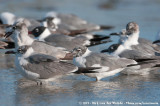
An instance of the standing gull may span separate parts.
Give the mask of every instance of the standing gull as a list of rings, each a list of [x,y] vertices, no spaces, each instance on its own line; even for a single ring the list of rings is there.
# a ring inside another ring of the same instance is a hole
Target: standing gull
[[[151,42],[142,38],[139,39],[139,26],[135,22],[131,22],[127,24],[125,33],[126,37],[124,41],[117,44],[115,44],[111,45],[108,49],[100,51],[103,52],[108,52],[113,55],[115,56],[124,57],[129,59],[133,59],[137,61],[138,62],[140,61],[144,63],[139,65],[141,66],[135,70],[136,69],[130,70],[128,70],[122,71],[128,74],[129,73],[135,74],[139,73],[143,74],[143,72],[149,71],[153,69],[156,64],[159,64],[159,57],[156,55],[160,53],[158,46],[155,45]],[[122,41],[121,39],[120,41]]]
[[[101,69],[96,69],[91,72],[93,73],[84,73],[84,75],[91,77],[96,78],[97,81],[102,79],[103,78],[110,76],[112,76],[120,72],[128,66],[128,65],[132,64],[136,64],[138,63],[133,60],[128,59],[124,58],[119,58],[105,54],[101,53],[95,53],[90,51],[90,50],[83,46],[84,47],[78,47],[74,49],[73,48],[73,52],[75,57],[73,60],[73,62],[76,66],[81,67],[101,67]]]

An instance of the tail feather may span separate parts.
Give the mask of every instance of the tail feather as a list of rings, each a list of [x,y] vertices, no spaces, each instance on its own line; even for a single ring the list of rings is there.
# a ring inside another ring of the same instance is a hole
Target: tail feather
[[[107,40],[103,41],[91,41],[90,45],[86,46],[89,47],[94,46],[106,43],[111,42],[113,41],[111,40]]]
[[[108,36],[103,36],[105,37],[101,37],[97,38],[99,37],[91,39],[90,41],[99,41],[111,38]],[[93,34],[93,36],[94,36],[94,35]]]
[[[157,65],[153,66],[154,67],[160,67],[160,64],[155,64]]]
[[[156,63],[158,61],[153,60],[155,59],[147,60],[143,59],[145,60],[140,61],[136,64],[131,64],[126,66],[129,67],[140,65],[152,63]],[[159,66],[157,63],[155,66],[157,65],[157,68]]]
[[[0,44],[1,44],[0,47],[2,49],[11,49],[15,48],[15,43],[10,41],[1,41]]]
[[[102,50],[101,53],[109,52],[108,49],[104,49],[106,50]]]
[[[95,71],[92,70],[101,69],[101,67],[79,67],[77,71],[73,73],[79,74],[84,73],[97,73],[99,72]]]
[[[136,62],[145,62],[155,60],[157,59],[151,58],[145,58],[143,59],[135,59]]]
[[[114,35],[119,36],[120,34],[121,33],[113,32],[115,33],[110,33],[110,35]]]

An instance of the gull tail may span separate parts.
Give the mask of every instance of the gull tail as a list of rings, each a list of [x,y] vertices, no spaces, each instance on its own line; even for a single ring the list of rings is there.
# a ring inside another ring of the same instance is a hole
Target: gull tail
[[[110,51],[107,49],[105,49],[101,51],[101,53],[105,53]]]
[[[126,66],[128,67],[137,66],[138,65],[151,64],[152,63],[153,64],[152,67],[159,67],[160,66],[159,62],[160,64],[160,61],[154,58],[148,58],[144,59],[136,59],[135,61],[139,63],[135,64],[131,64]]]
[[[111,36],[120,36],[120,33],[115,32],[113,33],[108,34]]]
[[[95,34],[94,36],[93,34],[93,38],[89,40],[92,41],[98,41],[105,40],[111,38],[108,36],[103,36]]]
[[[96,46],[97,45],[104,44],[110,42],[112,42],[112,40],[108,39],[110,40],[106,40],[102,41],[104,40],[100,41],[90,41],[90,45],[87,45],[87,47]]]
[[[93,70],[100,69],[102,68],[100,67],[79,67],[77,71],[73,73],[75,73],[75,74],[88,73],[97,73],[99,72]]]
[[[154,67],[160,67],[160,64],[155,64],[157,65],[153,66]]]
[[[11,49],[15,48],[15,43],[10,41],[0,41],[0,49]]]

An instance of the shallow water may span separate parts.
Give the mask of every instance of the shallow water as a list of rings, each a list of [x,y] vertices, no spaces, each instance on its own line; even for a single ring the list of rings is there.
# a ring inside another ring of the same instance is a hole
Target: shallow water
[[[134,103],[151,103],[159,103],[160,97],[160,90],[159,92],[160,84],[160,71],[152,71],[149,75],[141,76],[128,76],[120,74],[112,77],[106,78],[101,81],[97,82],[94,79],[83,76],[67,76],[55,81],[51,85],[45,86],[37,86],[35,82],[33,82],[22,79],[23,78],[14,68],[14,55],[3,55],[4,51],[1,51],[0,56],[0,103],[3,105],[22,105],[26,106],[31,105],[53,105],[57,106],[66,105],[93,105],[114,104],[114,103],[126,105]],[[106,0],[63,0],[59,1],[55,0],[10,0],[1,0],[0,7],[0,12],[9,11],[14,13],[19,16],[32,17],[38,19],[42,18],[45,13],[49,11],[53,10],[64,13],[73,13],[79,16],[88,21],[98,24],[103,24],[112,25],[116,27],[112,30],[108,31],[98,32],[96,33],[107,34],[111,33],[109,32],[119,31],[124,28],[126,24],[130,21],[134,21],[138,23],[140,27],[140,36],[148,39],[153,41],[156,35],[160,29],[160,1],[158,0]],[[95,47],[90,49],[97,51],[102,47],[110,45],[110,44],[101,45],[100,47]],[[114,42],[117,42],[117,37],[113,37]]]

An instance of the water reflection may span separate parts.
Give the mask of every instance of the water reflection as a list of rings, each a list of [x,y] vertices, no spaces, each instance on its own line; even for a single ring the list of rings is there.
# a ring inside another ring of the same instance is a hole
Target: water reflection
[[[13,55],[9,55],[3,54],[5,53],[1,51],[0,56],[0,69],[7,69],[14,68],[14,60],[15,56]]]
[[[96,82],[97,81],[89,81],[81,79],[81,76],[75,76],[79,79],[78,80],[73,76],[72,75],[73,79],[64,78],[54,81],[52,84],[44,86],[37,86],[35,82],[30,81],[23,79],[18,81],[22,82],[18,84],[17,83],[16,96],[16,105],[23,104],[37,104],[37,105],[41,104],[54,105],[59,104],[64,105],[68,104],[69,105],[75,105],[80,102],[85,101],[91,102],[92,101],[114,101],[112,100],[121,101],[140,101],[144,100],[145,101],[150,99],[150,97],[146,95],[153,95],[154,91],[158,90],[160,86],[159,82],[160,80],[159,75],[157,75],[158,71],[157,70],[156,75],[153,73],[149,75],[141,76],[133,76],[135,75],[128,76],[121,74],[110,79]],[[158,96],[154,96],[152,100],[159,100],[155,98]]]

